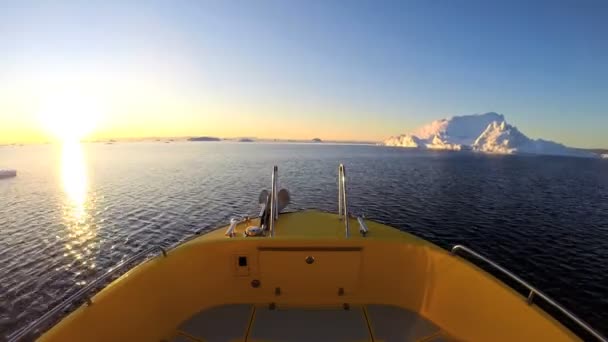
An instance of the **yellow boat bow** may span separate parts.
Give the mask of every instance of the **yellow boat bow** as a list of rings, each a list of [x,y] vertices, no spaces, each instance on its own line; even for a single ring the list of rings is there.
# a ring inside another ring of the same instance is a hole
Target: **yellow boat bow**
[[[129,271],[89,299],[87,295],[95,285],[68,299],[81,305],[38,338],[43,341],[364,341],[577,341],[582,339],[533,303],[536,297],[552,300],[527,284],[531,294],[527,298],[455,253],[462,252],[474,257],[483,257],[464,247],[458,247],[451,253],[412,235],[373,221],[349,215],[344,170],[341,165],[339,172],[339,214],[316,211],[307,211],[279,214],[289,195],[276,190],[276,166],[271,191],[261,196],[263,207],[260,217],[235,220],[229,225],[196,237],[168,251],[162,251]],[[36,329],[42,329],[54,313],[50,314],[13,335],[12,340],[28,339]],[[585,334],[603,341],[604,337],[566,310]]]

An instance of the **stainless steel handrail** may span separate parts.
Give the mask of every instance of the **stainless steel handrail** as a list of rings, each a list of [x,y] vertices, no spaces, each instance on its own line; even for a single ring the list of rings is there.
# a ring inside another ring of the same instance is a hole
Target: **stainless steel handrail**
[[[562,306],[539,290],[517,276],[508,270],[489,259],[469,248],[462,245],[456,245],[451,249],[451,254],[454,255],[460,250],[464,251],[477,258],[485,262],[517,282],[525,287],[530,291],[527,298],[527,303],[532,306],[535,295],[540,297],[557,309],[581,327],[600,341],[604,342],[608,342],[608,340],[604,336],[594,329],[587,323]]]
[[[278,201],[278,194],[279,190],[278,185],[278,168],[276,165],[273,170],[274,174],[273,180],[274,184],[274,190],[273,197],[274,201],[273,202],[275,207],[274,216],[274,221],[278,220],[279,216]]]
[[[16,342],[25,337],[56,314],[67,306],[72,304],[86,295],[85,299],[88,306],[93,305],[92,298],[87,294],[90,290],[98,286],[104,281],[105,281],[117,271],[139,259],[156,251],[160,252],[165,258],[167,255],[166,250],[159,246],[156,246],[141,252],[118,264],[109,271],[75,293],[34,321],[25,327],[17,331],[9,336],[8,342]]]
[[[274,237],[275,221],[278,217],[277,198],[277,189],[278,167],[274,166],[272,174],[271,196],[270,203],[271,207],[270,208],[270,212],[269,233],[270,237]]]
[[[342,197],[343,193],[342,190],[342,169],[343,165],[341,163],[338,168],[338,215],[340,219],[342,219],[343,211],[343,201]]]
[[[349,238],[350,234],[349,223],[349,217],[347,196],[346,185],[346,181],[345,168],[343,164],[340,164],[338,170],[338,182],[339,190],[338,188],[339,196],[339,215],[341,219],[344,219],[345,225],[345,237]]]

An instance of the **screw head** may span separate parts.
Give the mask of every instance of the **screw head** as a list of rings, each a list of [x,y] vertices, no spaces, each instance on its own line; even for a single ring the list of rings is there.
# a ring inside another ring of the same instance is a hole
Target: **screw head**
[[[261,285],[260,280],[256,279],[255,279],[251,281],[251,285],[253,288],[257,288]]]
[[[314,263],[315,259],[313,256],[307,256],[305,260],[305,261],[307,264],[311,264]]]

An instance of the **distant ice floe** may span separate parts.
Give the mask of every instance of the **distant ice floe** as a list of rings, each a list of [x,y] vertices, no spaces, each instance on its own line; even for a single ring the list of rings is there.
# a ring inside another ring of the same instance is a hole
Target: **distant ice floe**
[[[555,142],[539,139],[530,139],[515,127],[507,123],[504,116],[493,112],[461,116],[455,116],[449,119],[436,120],[411,133],[392,137],[384,141],[384,145],[409,148],[447,150],[459,151],[468,150],[487,153],[506,154],[515,154],[519,153],[528,154],[571,156],[597,158],[597,154],[565,146]]]
[[[0,179],[3,178],[16,177],[17,173],[17,171],[16,170],[8,169],[0,169]]]

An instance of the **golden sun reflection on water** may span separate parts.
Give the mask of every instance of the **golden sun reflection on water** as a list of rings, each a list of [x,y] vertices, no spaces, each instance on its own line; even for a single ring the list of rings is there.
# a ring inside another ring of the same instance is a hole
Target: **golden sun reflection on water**
[[[71,210],[67,210],[71,215],[70,220],[74,220],[79,222],[84,219],[85,213],[85,206],[87,198],[87,176],[83,150],[81,145],[77,142],[65,142],[62,147],[61,162],[61,171],[63,187],[65,193],[67,197],[67,202]]]
[[[89,195],[89,191],[86,162],[83,148],[79,142],[66,142],[63,143],[61,151],[61,173],[62,185],[65,196],[65,202],[63,213],[63,221],[67,228],[67,241],[64,254],[65,256],[72,255],[73,259],[72,266],[79,266],[74,268],[74,276],[78,276],[82,273],[76,270],[84,268],[95,269],[95,263],[92,257],[93,251],[96,243],[92,240],[97,236],[94,227],[91,227],[90,211],[92,210],[92,202]],[[78,281],[77,285],[84,285],[84,282]]]

